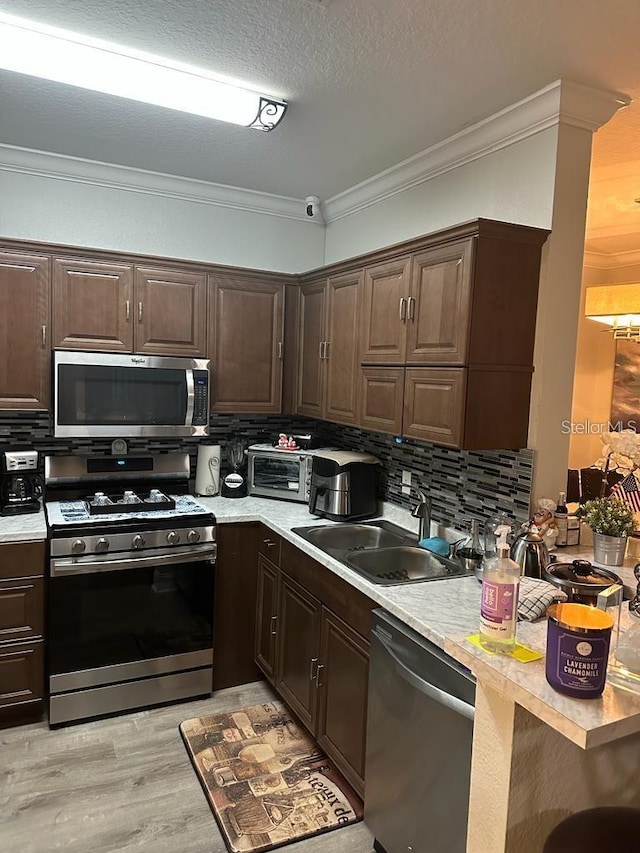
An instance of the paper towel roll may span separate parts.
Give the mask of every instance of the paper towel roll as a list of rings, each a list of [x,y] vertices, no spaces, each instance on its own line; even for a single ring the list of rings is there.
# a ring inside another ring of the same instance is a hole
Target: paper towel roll
[[[219,494],[220,476],[220,469],[221,449],[220,445],[200,445],[198,448],[195,487],[196,494],[204,496],[212,496]]]

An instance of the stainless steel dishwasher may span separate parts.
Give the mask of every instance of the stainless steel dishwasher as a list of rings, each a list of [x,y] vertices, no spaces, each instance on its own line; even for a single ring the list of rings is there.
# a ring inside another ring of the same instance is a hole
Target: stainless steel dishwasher
[[[365,789],[365,822],[375,835],[374,850],[392,853],[464,853],[466,845],[475,690],[475,680],[471,674],[440,649],[382,610],[373,613],[371,646]]]

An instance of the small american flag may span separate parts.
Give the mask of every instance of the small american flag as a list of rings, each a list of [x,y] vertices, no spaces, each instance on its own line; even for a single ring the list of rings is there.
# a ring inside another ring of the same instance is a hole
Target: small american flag
[[[616,497],[626,502],[630,505],[634,512],[640,512],[640,486],[634,474],[631,473],[612,488],[611,495]]]

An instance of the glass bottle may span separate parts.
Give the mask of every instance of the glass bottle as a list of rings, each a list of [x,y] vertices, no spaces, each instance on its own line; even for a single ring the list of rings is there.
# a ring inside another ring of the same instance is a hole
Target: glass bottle
[[[558,531],[557,538],[555,544],[559,547],[563,547],[567,545],[568,522],[568,510],[566,504],[565,492],[560,492],[554,516],[555,521]]]

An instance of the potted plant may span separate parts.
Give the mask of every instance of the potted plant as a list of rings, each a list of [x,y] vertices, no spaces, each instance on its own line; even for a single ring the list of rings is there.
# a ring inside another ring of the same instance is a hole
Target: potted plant
[[[586,502],[579,512],[580,517],[589,525],[594,535],[594,557],[595,561],[604,565],[619,566],[623,563],[627,542],[627,536],[634,531],[634,518],[633,511],[628,503],[614,496],[599,498]]]

